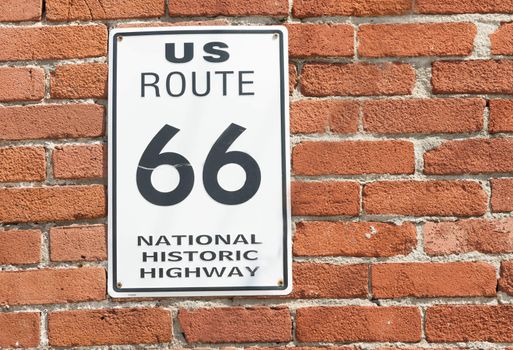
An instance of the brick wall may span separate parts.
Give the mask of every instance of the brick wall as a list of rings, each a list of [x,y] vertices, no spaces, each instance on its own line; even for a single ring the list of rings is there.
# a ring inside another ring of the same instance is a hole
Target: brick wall
[[[415,348],[512,349],[513,340],[513,93],[513,0],[129,0],[0,0],[0,342],[0,347],[34,348],[119,345],[115,349],[219,348],[223,347],[281,349],[285,347],[349,349]],[[106,217],[105,126],[108,29],[120,26],[215,24],[283,24],[287,25],[290,35],[290,62],[294,245],[294,292],[287,298],[220,298],[115,300],[106,296]]]

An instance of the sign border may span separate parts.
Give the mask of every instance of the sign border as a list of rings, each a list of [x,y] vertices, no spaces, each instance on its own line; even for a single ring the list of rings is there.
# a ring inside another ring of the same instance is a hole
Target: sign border
[[[235,29],[223,29],[215,28],[192,30],[188,27],[149,28],[132,30],[128,29],[119,29],[111,31],[109,47],[111,48],[109,80],[109,131],[109,185],[109,219],[109,264],[108,274],[113,292],[119,293],[137,293],[133,295],[115,295],[115,297],[124,297],[137,296],[141,293],[145,294],[158,292],[175,293],[208,292],[205,295],[213,295],[209,292],[226,292],[220,295],[237,295],[237,292],[264,291],[286,291],[291,285],[289,263],[290,246],[289,237],[290,223],[289,180],[290,176],[288,167],[289,157],[287,150],[289,140],[286,137],[288,133],[286,101],[288,96],[285,86],[288,81],[285,77],[285,58],[286,54],[284,38],[288,30],[284,26],[274,27]],[[117,253],[116,248],[117,238],[116,195],[117,191],[116,176],[116,160],[117,142],[116,138],[117,76],[117,53],[118,37],[127,36],[150,35],[171,35],[181,34],[271,34],[278,35],[279,41],[280,81],[281,146],[282,190],[283,246],[283,284],[271,286],[191,287],[149,288],[128,288],[118,287],[117,274]],[[225,294],[232,291],[234,294]],[[196,294],[201,297],[201,293]]]

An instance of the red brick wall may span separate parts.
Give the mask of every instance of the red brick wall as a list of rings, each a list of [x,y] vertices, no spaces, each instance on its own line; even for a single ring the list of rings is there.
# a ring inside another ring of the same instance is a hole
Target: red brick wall
[[[0,0],[0,29],[0,347],[66,347],[140,344],[140,348],[224,347],[277,349],[330,347],[336,350],[391,348],[482,348],[505,349],[513,343],[513,87],[513,0],[86,0]],[[106,234],[105,107],[107,103],[107,35],[110,28],[170,24],[285,24],[289,29],[292,150],[292,192],[294,232],[294,292],[287,298],[220,298],[115,300],[106,295]]]

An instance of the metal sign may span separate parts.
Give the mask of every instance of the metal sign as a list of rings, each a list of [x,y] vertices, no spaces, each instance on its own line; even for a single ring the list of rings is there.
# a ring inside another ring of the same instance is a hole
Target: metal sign
[[[288,87],[287,62],[287,31],[282,27],[179,27],[112,30],[110,37],[109,92],[109,294],[114,297],[169,296],[283,295],[291,291],[291,274]]]

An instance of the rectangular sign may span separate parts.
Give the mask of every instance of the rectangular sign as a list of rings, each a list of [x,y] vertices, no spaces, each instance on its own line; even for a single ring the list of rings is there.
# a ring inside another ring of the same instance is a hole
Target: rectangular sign
[[[110,35],[109,100],[109,294],[114,297],[168,296],[281,295],[289,294],[292,287],[291,274],[288,83],[287,33],[285,27],[271,26],[246,27],[187,27],[120,29],[113,30]]]

